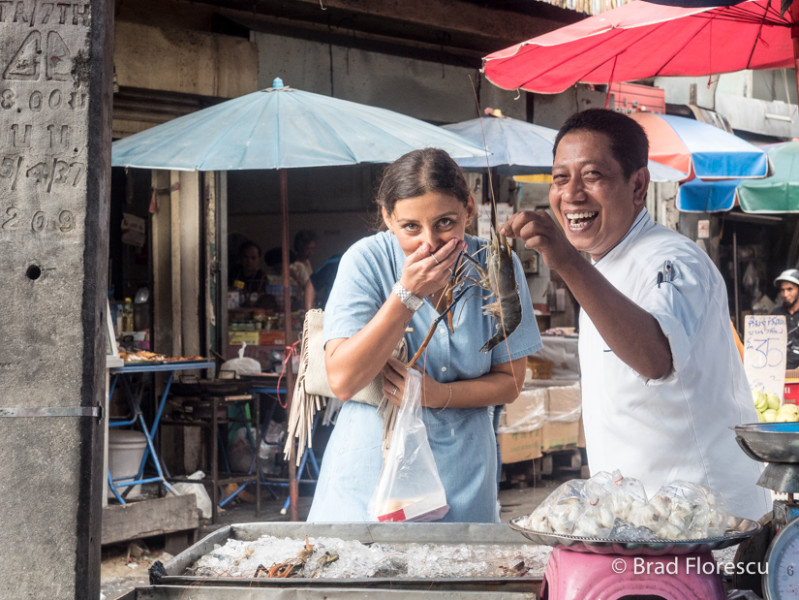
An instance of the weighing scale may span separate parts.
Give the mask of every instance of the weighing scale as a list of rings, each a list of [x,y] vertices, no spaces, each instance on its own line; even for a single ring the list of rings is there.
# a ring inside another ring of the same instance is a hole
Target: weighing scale
[[[762,423],[742,425],[734,427],[738,444],[749,457],[757,461],[768,463],[757,484],[762,487],[787,494],[787,500],[775,500],[772,513],[760,520],[763,525],[762,533],[739,547],[735,560],[736,564],[759,563],[762,577],[760,582],[735,578],[736,587],[751,589],[761,594],[767,600],[799,600],[799,504],[796,496],[799,492],[799,423]]]
[[[759,524],[749,520],[730,516],[725,526],[725,534],[719,537],[690,540],[632,540],[593,538],[571,535],[537,532],[521,527],[516,519],[511,520],[509,526],[537,544],[554,546],[547,563],[540,598],[548,600],[620,600],[642,596],[670,600],[722,600],[726,599],[721,578],[711,551],[738,544],[760,530]]]

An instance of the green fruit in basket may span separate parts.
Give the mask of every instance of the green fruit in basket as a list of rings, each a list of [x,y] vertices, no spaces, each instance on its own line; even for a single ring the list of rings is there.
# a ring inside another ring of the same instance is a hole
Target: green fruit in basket
[[[793,404],[783,404],[777,412],[776,421],[781,422],[790,422],[799,421],[799,407]]]
[[[762,413],[764,411],[768,408],[768,403],[767,398],[765,393],[759,390],[757,390],[752,393],[755,407],[757,411]]]
[[[769,392],[766,396],[768,407],[770,409],[779,410],[781,403],[780,397],[773,393]]]
[[[762,418],[763,422],[776,422],[778,414],[776,410],[772,409],[767,409],[762,412]]]

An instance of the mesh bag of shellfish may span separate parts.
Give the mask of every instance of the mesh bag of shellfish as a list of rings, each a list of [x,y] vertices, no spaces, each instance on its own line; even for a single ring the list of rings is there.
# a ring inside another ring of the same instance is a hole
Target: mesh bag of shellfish
[[[624,477],[618,470],[611,473],[601,472],[586,480],[571,480],[564,483],[554,491],[527,517],[518,522],[519,526],[541,533],[549,533],[606,539],[634,541],[707,539],[724,535],[729,510],[721,495],[707,488],[690,482],[676,481],[662,487],[651,498],[647,497],[643,484],[635,478]]]

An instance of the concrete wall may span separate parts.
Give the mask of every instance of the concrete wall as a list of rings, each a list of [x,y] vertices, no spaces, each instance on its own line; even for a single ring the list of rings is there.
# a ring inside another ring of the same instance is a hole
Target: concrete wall
[[[96,598],[99,594],[100,531],[103,381],[105,365],[104,329],[108,240],[108,192],[110,145],[112,6],[100,0],[52,3],[23,0],[4,4],[0,10],[0,227],[0,304],[3,308],[0,326],[0,435],[4,460],[0,464],[2,526],[0,530],[0,596],[11,598]]]
[[[271,87],[274,77],[281,77],[285,85],[304,90],[384,108],[436,123],[451,123],[474,118],[479,114],[474,92],[477,92],[480,107],[490,106],[501,108],[508,116],[525,117],[525,108],[523,102],[514,101],[515,93],[501,90],[481,79],[477,70],[333,45],[256,32],[253,36],[258,48],[259,64],[259,88]]]

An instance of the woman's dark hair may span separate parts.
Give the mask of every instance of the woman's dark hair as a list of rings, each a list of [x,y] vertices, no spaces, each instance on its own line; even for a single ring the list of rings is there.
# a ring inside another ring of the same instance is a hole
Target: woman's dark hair
[[[609,138],[612,155],[621,166],[627,180],[634,172],[648,164],[648,139],[644,130],[637,121],[621,113],[606,109],[589,109],[575,114],[568,118],[558,132],[553,148],[554,155],[562,138],[569,132],[581,130],[604,134]]]
[[[433,148],[427,148],[408,152],[385,169],[376,197],[377,204],[392,215],[396,202],[403,199],[417,197],[433,191],[450,193],[464,205],[468,205],[470,194],[468,186],[460,168],[444,150]]]

